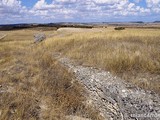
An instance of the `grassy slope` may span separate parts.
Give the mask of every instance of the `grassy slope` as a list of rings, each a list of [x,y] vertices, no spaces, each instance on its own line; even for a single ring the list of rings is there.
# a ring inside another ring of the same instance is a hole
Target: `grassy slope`
[[[0,119],[6,120],[11,119],[21,119],[26,120],[31,119],[33,120],[42,118],[47,119],[60,120],[60,119],[64,120],[65,115],[76,115],[88,117],[94,119],[101,119],[96,111],[91,108],[84,105],[85,100],[83,87],[78,83],[74,80],[74,76],[70,73],[55,60],[51,56],[48,50],[44,44],[34,45],[32,44],[33,34],[39,32],[32,30],[20,30],[18,31],[3,32],[8,35],[6,38],[0,41],[0,102]],[[48,34],[52,31],[44,31]]]
[[[153,90],[160,93],[160,36],[160,30],[152,29],[127,29],[123,31],[116,31],[112,28],[103,29],[98,31],[97,30],[89,32],[80,32],[74,33],[64,37],[55,37],[48,40],[45,43],[49,50],[54,50],[52,51],[60,52],[69,57],[76,60],[81,64],[89,66],[93,66],[107,70],[114,74],[118,75],[126,80],[135,84],[145,89]],[[64,35],[64,31],[62,30],[62,31]]]

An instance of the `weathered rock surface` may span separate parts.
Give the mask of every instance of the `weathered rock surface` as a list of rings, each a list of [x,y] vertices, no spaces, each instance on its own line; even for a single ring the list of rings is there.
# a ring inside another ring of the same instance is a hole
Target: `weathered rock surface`
[[[46,35],[42,33],[38,33],[40,34],[35,34],[34,37],[34,41],[35,43],[40,42],[46,39]]]
[[[71,71],[74,72],[75,75],[77,79],[78,80],[84,85],[89,94],[87,104],[95,105],[94,106],[95,108],[99,110],[101,115],[103,116],[105,120],[160,120],[160,97],[156,94],[152,92],[143,90],[130,84],[125,82],[119,78],[114,76],[110,73],[106,71],[100,70],[90,67],[85,67],[76,65],[74,62],[66,58],[62,58],[55,56],[57,59]]]
[[[1,35],[0,33],[0,40],[4,39],[7,35]]]

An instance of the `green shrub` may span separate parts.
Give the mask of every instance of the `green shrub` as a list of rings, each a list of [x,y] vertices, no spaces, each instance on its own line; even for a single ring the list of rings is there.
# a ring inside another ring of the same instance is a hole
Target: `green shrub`
[[[113,29],[117,30],[124,30],[126,28],[122,27],[117,27]]]

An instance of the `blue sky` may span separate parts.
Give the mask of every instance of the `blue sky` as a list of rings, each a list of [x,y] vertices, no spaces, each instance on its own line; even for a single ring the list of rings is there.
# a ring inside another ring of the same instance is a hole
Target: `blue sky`
[[[0,0],[0,24],[24,23],[40,23],[61,22],[118,22],[137,21],[141,21],[150,22],[160,20],[160,0]]]
[[[38,0],[20,0],[22,1],[22,5],[28,7],[28,8],[32,8],[36,3]],[[53,0],[47,0],[45,1],[49,4],[52,3]]]

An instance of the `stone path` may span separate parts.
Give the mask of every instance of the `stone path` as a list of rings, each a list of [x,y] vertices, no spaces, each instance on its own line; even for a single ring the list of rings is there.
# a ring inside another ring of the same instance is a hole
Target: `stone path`
[[[125,82],[119,78],[114,76],[110,73],[106,71],[96,69],[92,67],[86,67],[77,65],[72,61],[66,58],[62,58],[55,55],[53,56],[61,63],[69,69],[69,71],[74,72],[75,75],[77,79],[80,82],[85,86],[86,90],[89,94],[87,104],[95,105],[94,106],[95,108],[99,110],[101,115],[106,119],[104,120],[160,120],[160,97],[156,94],[152,92],[143,90],[130,84]]]

